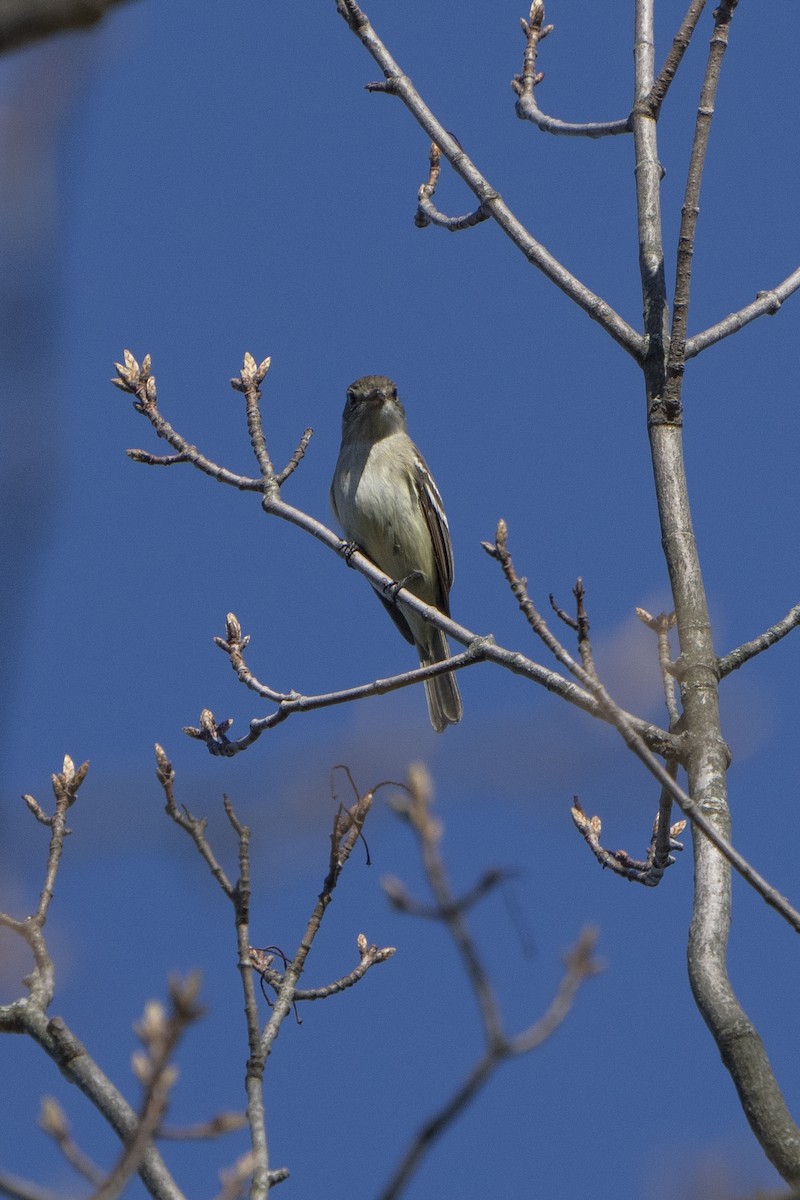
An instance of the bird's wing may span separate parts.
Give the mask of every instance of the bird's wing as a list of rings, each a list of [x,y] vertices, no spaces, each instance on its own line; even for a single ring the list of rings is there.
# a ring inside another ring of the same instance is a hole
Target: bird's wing
[[[449,616],[449,592],[453,584],[454,568],[451,541],[448,523],[441,496],[424,459],[417,450],[415,457],[415,481],[417,496],[431,536],[440,589],[437,605],[440,611]]]

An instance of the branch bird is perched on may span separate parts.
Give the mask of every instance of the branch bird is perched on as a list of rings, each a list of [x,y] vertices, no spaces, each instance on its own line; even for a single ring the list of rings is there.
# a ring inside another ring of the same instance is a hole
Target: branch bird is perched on
[[[398,399],[396,385],[383,375],[361,377],[348,388],[342,423],[342,442],[331,488],[331,506],[347,538],[355,543],[380,569],[425,602],[449,617],[449,593],[453,580],[453,559],[448,524],[440,494],[423,458],[408,435],[404,408]],[[402,609],[377,593],[403,636],[416,647],[422,667],[450,658],[446,636],[414,612]],[[431,723],[437,732],[461,720],[462,704],[454,673],[446,673],[424,681]]]

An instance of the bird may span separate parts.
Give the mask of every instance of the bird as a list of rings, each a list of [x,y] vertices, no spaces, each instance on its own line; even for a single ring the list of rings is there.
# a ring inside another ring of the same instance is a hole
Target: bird
[[[384,375],[368,375],[357,380],[348,387],[342,421],[342,441],[330,491],[332,509],[345,535],[386,574],[428,604],[449,617],[449,594],[453,581],[453,558],[449,528],[440,494],[425,461],[408,434],[406,416],[394,383]],[[447,660],[451,656],[445,634],[416,613],[398,606],[376,589],[376,593],[405,639],[416,647],[421,667]],[[462,702],[454,672],[446,672],[424,681],[431,724],[438,733],[462,720]]]

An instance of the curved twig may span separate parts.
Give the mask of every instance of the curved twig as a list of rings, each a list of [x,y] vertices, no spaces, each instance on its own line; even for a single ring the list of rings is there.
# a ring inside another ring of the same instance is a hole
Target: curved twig
[[[593,139],[606,136],[631,133],[631,117],[604,122],[571,123],[548,116],[538,106],[535,99],[535,87],[543,80],[543,74],[535,72],[539,42],[549,35],[555,27],[543,24],[545,12],[543,0],[533,0],[527,20],[521,19],[520,23],[526,39],[522,73],[512,80],[512,88],[517,95],[516,110],[518,118],[531,121],[542,131],[558,135],[587,137]]]

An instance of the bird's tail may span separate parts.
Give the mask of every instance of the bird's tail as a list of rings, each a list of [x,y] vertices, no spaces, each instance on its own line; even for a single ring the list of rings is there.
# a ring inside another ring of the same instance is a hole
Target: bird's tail
[[[459,723],[463,714],[462,702],[454,671],[425,680],[426,695],[431,723],[436,732],[441,732],[449,725]],[[428,666],[434,663],[447,660],[450,656],[449,648],[444,634],[439,630],[429,626],[427,630],[428,637],[426,646],[417,645],[421,666]]]

